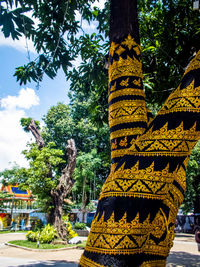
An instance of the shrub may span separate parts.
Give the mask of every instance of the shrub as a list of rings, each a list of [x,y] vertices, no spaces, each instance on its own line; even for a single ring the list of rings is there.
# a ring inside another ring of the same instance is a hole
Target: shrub
[[[86,224],[84,223],[77,222],[76,224],[75,222],[74,229],[76,229],[85,230],[86,228]]]
[[[76,236],[78,236],[78,235],[72,228],[72,226],[70,222],[68,221],[67,229],[68,235],[68,239],[70,239]]]
[[[49,243],[57,237],[57,233],[56,229],[52,226],[48,224],[47,226],[40,231],[35,232],[31,231],[30,231],[26,234],[26,238],[30,241],[35,242],[39,240],[41,244],[42,243]]]
[[[57,233],[56,229],[52,226],[48,224],[40,233],[39,237],[39,241],[42,243],[49,243],[53,240],[58,236]]]
[[[44,226],[42,220],[38,219],[35,223],[34,227],[33,228],[34,233],[36,231],[37,231],[41,230]]]
[[[36,242],[38,239],[38,233],[37,232],[29,231],[27,231],[29,232],[25,235],[28,241]]]
[[[67,229],[67,239],[70,239],[76,236],[78,236],[78,235],[72,228],[72,226],[70,222],[69,223],[69,219],[68,216],[63,216],[62,218],[65,226]]]

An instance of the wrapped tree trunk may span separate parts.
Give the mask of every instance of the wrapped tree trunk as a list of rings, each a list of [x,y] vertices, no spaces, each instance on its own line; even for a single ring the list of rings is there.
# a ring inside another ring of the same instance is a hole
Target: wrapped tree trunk
[[[182,201],[186,185],[185,180],[185,172],[190,153],[200,136],[200,51],[189,65],[178,87],[169,97],[155,118],[148,124],[148,113],[145,103],[145,97],[142,84],[142,70],[137,19],[136,0],[111,0],[111,42],[109,58],[110,62],[109,71],[109,120],[112,148],[112,165],[110,174],[102,188],[96,213],[87,242],[85,250],[80,261],[80,266],[88,267],[101,266],[157,266],[166,266],[166,260],[173,243],[175,222],[178,209]]]

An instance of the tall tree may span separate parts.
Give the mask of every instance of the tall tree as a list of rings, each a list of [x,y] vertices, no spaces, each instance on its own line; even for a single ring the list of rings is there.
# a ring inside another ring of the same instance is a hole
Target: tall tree
[[[109,153],[110,149],[109,133],[109,129],[106,123],[95,123],[88,109],[89,102],[93,100],[88,96],[88,102],[82,100],[82,102],[77,99],[71,107],[67,105],[60,103],[50,108],[47,113],[43,118],[45,125],[43,128],[41,133],[45,142],[45,143],[52,142],[56,143],[56,148],[61,149],[65,155],[66,151],[67,140],[72,137],[75,141],[79,160],[82,156],[86,159],[87,157],[101,160],[101,165],[95,164],[91,162],[88,163],[90,165],[89,170],[92,167],[95,172],[95,177],[97,184],[96,186],[99,187],[105,180],[108,174],[110,162],[110,157]],[[80,200],[81,190],[80,186],[76,187],[75,185],[76,189],[76,193],[79,197],[76,199]],[[83,171],[88,171],[84,169],[86,169],[87,163],[83,165]],[[100,194],[98,189],[97,193],[96,198]],[[93,156],[96,152],[97,156]],[[77,178],[76,174],[74,177]],[[79,165],[78,163],[77,169]]]
[[[102,181],[99,181],[99,178],[97,174],[99,169],[100,169],[102,162],[100,157],[101,156],[97,154],[97,149],[92,149],[89,153],[85,153],[83,152],[78,155],[77,160],[77,165],[74,174],[75,183],[72,189],[77,198],[81,195],[83,217],[83,221],[85,221],[86,206],[89,202],[90,200],[95,199],[99,194],[99,189],[102,185]]]
[[[63,209],[64,200],[71,191],[73,184],[72,176],[75,168],[76,162],[76,153],[77,153],[74,140],[72,139],[68,140],[66,149],[67,151],[68,164],[63,168],[59,177],[56,172],[59,164],[63,163],[62,155],[63,156],[62,150],[54,149],[53,150],[52,143],[48,143],[46,145],[34,120],[30,119],[22,119],[21,121],[24,128],[32,133],[36,140],[37,146],[33,145],[29,151],[25,151],[26,158],[30,160],[30,167],[27,171],[24,170],[27,175],[28,179],[24,184],[30,184],[30,188],[36,195],[40,196],[45,195],[49,195],[49,199],[50,203],[46,203],[51,207],[50,212],[50,219],[51,223],[53,223],[57,230],[58,234],[62,239],[66,239],[67,235],[67,230],[62,221]],[[36,185],[35,187],[31,186],[32,183]]]
[[[80,261],[80,266],[165,266],[167,257],[173,243],[175,222],[178,209],[183,199],[183,195],[186,187],[185,174],[189,156],[193,147],[200,137],[200,114],[199,110],[200,104],[199,100],[200,92],[200,50],[196,55],[186,70],[178,87],[169,97],[155,118],[150,123],[145,101],[145,97],[142,84],[143,77],[142,73],[141,50],[139,38],[137,15],[137,0],[111,0],[110,33],[109,72],[109,116],[110,136],[112,147],[111,157],[112,165],[110,174],[102,188],[96,214],[92,224],[84,253]]]

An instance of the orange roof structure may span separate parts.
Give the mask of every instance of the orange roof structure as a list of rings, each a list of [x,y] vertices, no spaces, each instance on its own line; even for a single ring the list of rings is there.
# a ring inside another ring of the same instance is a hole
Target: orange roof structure
[[[24,190],[18,189],[20,188],[16,185],[14,186],[12,185],[7,185],[9,186],[2,187],[2,189],[1,190],[8,193],[12,195],[16,198],[25,200],[29,200],[31,196],[31,192],[28,190]]]

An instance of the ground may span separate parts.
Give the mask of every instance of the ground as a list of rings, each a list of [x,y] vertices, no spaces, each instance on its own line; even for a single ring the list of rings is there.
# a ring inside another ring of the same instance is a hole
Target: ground
[[[17,233],[13,233],[9,234],[0,234],[0,266],[2,267],[27,266],[31,267],[36,266],[34,267],[54,266],[59,267],[63,266],[70,267],[76,267],[83,250],[79,249],[72,249],[63,251],[47,252],[40,252],[30,251],[12,247],[7,246],[3,243],[13,240],[19,240],[25,239],[25,234]],[[194,235],[188,234],[176,234],[174,245],[168,258],[167,267],[175,267],[173,266],[182,267],[200,267],[200,252],[198,252],[197,244],[194,240]]]

